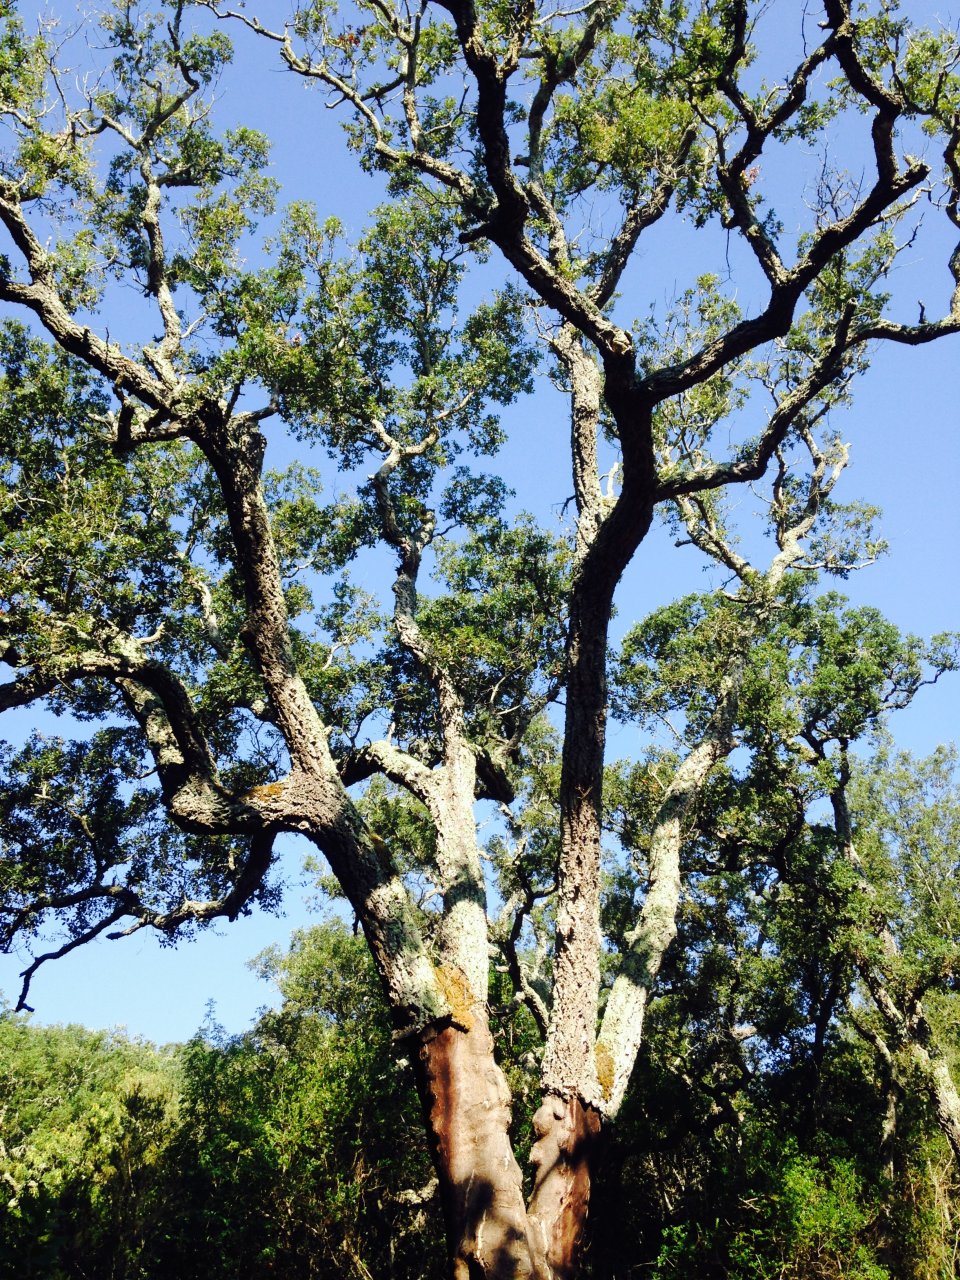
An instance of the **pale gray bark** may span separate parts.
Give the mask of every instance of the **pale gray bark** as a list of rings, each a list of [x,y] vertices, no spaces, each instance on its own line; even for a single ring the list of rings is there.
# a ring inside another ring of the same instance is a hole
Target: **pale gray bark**
[[[439,427],[414,446],[401,446],[378,422],[374,426],[387,454],[373,479],[383,538],[397,553],[398,563],[394,585],[394,626],[400,641],[418,663],[434,690],[442,745],[442,759],[437,768],[426,770],[414,761],[404,767],[392,752],[397,777],[428,808],[436,832],[438,885],[444,901],[443,919],[438,945],[441,965],[462,976],[467,985],[475,1017],[485,1017],[488,980],[489,950],[486,895],[473,811],[477,780],[477,757],[469,741],[462,698],[444,663],[438,659],[416,620],[417,580],[424,551],[434,535],[433,513],[425,512],[415,532],[402,529],[390,490],[390,477],[405,461],[421,455],[438,440]]]
[[[950,1145],[955,1161],[960,1162],[960,1096],[947,1062],[942,1052],[932,1043],[926,1044],[915,1034],[908,1042],[908,1050],[912,1059],[920,1069],[935,1111],[939,1125]],[[918,1026],[918,1031],[922,1036],[922,1029]]]
[[[642,1038],[645,1011],[664,956],[676,934],[681,888],[680,857],[684,834],[683,823],[716,763],[732,750],[731,730],[743,666],[733,672],[721,693],[708,735],[686,757],[673,775],[658,813],[650,841],[648,885],[638,924],[625,937],[627,948],[608,998],[596,1046],[596,1056],[602,1089],[599,1105],[605,1116],[614,1117],[623,1101]]]

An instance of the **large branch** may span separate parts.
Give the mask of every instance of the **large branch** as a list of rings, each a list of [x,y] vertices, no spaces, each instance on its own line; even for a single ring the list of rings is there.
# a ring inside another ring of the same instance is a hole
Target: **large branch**
[[[27,705],[69,685],[94,680],[106,680],[119,690],[131,714],[141,728],[155,764],[165,804],[172,818],[186,831],[213,834],[260,831],[268,819],[255,804],[232,795],[220,783],[216,765],[186,688],[173,672],[146,652],[149,643],[113,629],[96,638],[101,642],[81,651],[49,656],[41,668],[27,670],[15,680],[0,687],[0,710]],[[269,821],[276,822],[279,814],[274,803]],[[63,638],[53,635],[50,641],[59,645]]]
[[[0,300],[31,310],[59,346],[102,374],[120,392],[129,392],[155,411],[168,415],[174,412],[169,389],[140,364],[124,354],[121,348],[104,340],[73,318],[57,290],[48,255],[26,218],[14,184],[0,181],[0,219],[22,255],[30,277],[29,284],[0,275]]]
[[[803,560],[803,543],[847,462],[846,450],[840,452],[831,469],[809,433],[803,434],[812,463],[805,497],[792,519],[788,510],[777,506],[776,496],[780,477],[774,487],[773,517],[778,550],[765,573],[758,574],[730,545],[709,506],[685,496],[676,501],[691,541],[710,557],[732,569],[743,583],[736,637],[731,637],[730,656],[718,687],[715,706],[703,736],[676,768],[655,818],[650,842],[648,887],[637,925],[624,937],[628,947],[610,993],[597,1042],[596,1053],[605,1115],[615,1115],[622,1103],[641,1041],[646,1008],[666,951],[676,935],[681,884],[680,863],[684,823],[716,765],[732,751],[739,698],[752,645],[765,630],[777,608],[777,593],[787,572]]]
[[[145,927],[152,927],[168,935],[184,924],[210,921],[223,916],[234,921],[259,889],[272,861],[273,834],[262,834],[251,837],[249,854],[236,872],[231,887],[220,898],[207,900],[185,900],[167,911],[158,911],[146,903],[138,890],[123,883],[96,883],[71,893],[39,895],[17,910],[0,935],[4,950],[9,948],[18,934],[28,923],[49,912],[61,912],[102,901],[113,906],[108,914],[78,933],[60,946],[35,956],[21,975],[23,981],[16,1009],[32,1011],[26,1002],[33,978],[43,964],[62,957],[104,933],[111,940],[127,936]],[[106,932],[111,926],[131,918],[135,922],[114,932]]]
[[[305,833],[326,856],[365,928],[399,1025],[407,1033],[449,1016],[449,1004],[425,949],[410,898],[386,844],[367,829],[335,776],[325,776],[318,768],[294,769],[285,777],[234,796],[221,785],[185,689],[171,672],[132,649],[127,654],[92,652],[59,666],[47,688],[75,679],[109,679],[119,687],[141,727],[155,761],[168,814],[184,829],[204,834],[248,834],[253,837],[250,854],[224,897],[207,902],[187,901],[165,913],[146,908],[139,900],[128,896],[109,923],[133,915],[136,928],[150,926],[169,931],[185,921],[236,915],[257,889],[269,864],[273,834],[283,830]],[[38,697],[40,683],[27,680]],[[15,683],[5,687],[9,703]],[[72,944],[54,954],[65,954]]]
[[[600,481],[597,454],[597,436],[600,420],[602,393],[600,371],[594,358],[584,350],[579,334],[573,326],[565,324],[551,340],[551,345],[567,375],[570,385],[571,413],[571,452],[575,500],[578,514],[576,544],[579,559],[591,546],[604,516],[605,503]]]
[[[788,274],[783,283],[772,290],[767,307],[757,316],[743,321],[724,334],[712,340],[683,362],[654,371],[638,383],[638,393],[653,405],[673,397],[704,382],[727,365],[764,343],[786,335],[791,326],[799,299],[833,256],[851,245],[901,199],[919,186],[929,175],[928,166],[916,160],[906,170],[889,180],[880,177],[870,192],[849,215],[822,230],[807,253]]]
[[[477,86],[476,127],[483,147],[483,160],[495,203],[480,225],[468,234],[470,239],[489,238],[544,301],[575,326],[607,356],[623,356],[634,350],[631,335],[604,315],[600,307],[536,249],[523,230],[530,214],[530,201],[512,166],[510,140],[506,126],[507,86],[511,66],[502,64],[484,42],[475,6],[467,0],[440,0],[439,6],[452,15],[464,58]]]
[[[354,785],[376,775],[382,775],[406,789],[428,808],[436,795],[437,781],[435,771],[417,759],[385,739],[369,743],[351,754],[340,763],[340,776],[345,786]]]
[[[600,256],[600,272],[596,282],[588,291],[589,297],[597,306],[604,307],[611,301],[643,232],[658,222],[668,210],[680,176],[680,172],[697,137],[697,128],[691,125],[684,133],[675,153],[653,191],[645,201],[630,206],[620,227]]]
[[[721,488],[729,484],[749,482],[762,476],[776,451],[809,407],[825,389],[843,373],[846,358],[853,347],[862,345],[863,339],[853,327],[854,307],[850,304],[838,323],[829,346],[816,358],[808,375],[777,404],[757,444],[747,456],[730,462],[713,464],[673,478],[668,476],[661,480],[657,495],[659,500],[669,500],[688,494]]]
[[[330,751],[327,733],[299,672],[292,645],[281,567],[261,479],[266,442],[259,428],[258,415],[243,414],[224,416],[217,406],[209,405],[193,434],[219,481],[227,512],[233,542],[235,567],[243,587],[247,615],[240,633],[259,669],[272,710],[271,715],[287,746],[294,770],[339,788],[336,768]]]
[[[677,916],[681,886],[680,863],[684,819],[692,807],[713,767],[733,749],[732,727],[743,664],[728,675],[707,735],[683,760],[670,783],[654,823],[649,854],[649,881],[638,924],[623,938],[628,947],[608,998],[597,1042],[596,1053],[601,1094],[598,1105],[609,1116],[615,1115],[622,1103],[642,1038],[645,1010],[665,953],[677,933]]]
[[[431,815],[437,835],[436,861],[445,909],[439,948],[446,964],[452,964],[464,975],[474,1001],[485,1002],[488,979],[486,895],[472,809],[477,779],[476,753],[469,741],[463,699],[445,663],[439,659],[417,620],[417,580],[424,550],[433,536],[433,513],[425,512],[414,533],[402,529],[390,487],[390,479],[402,462],[427,452],[438,440],[439,427],[429,432],[419,444],[404,447],[390,437],[381,424],[376,424],[388,454],[372,478],[383,539],[396,550],[398,563],[394,584],[394,626],[399,640],[423,669],[435,693],[443,748],[441,765],[428,781],[423,772],[409,769],[390,752],[380,755],[403,769],[397,778],[422,798]]]

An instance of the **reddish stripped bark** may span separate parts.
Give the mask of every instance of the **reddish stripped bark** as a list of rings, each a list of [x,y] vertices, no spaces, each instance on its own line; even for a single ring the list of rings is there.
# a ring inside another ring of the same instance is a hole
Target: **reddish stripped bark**
[[[475,1006],[462,1022],[427,1030],[418,1042],[417,1077],[438,1175],[454,1280],[534,1280],[535,1273],[528,1238],[521,1172],[512,1150],[509,1134],[511,1094],[503,1074],[494,1058],[492,1038],[483,1012]]]
[[[510,1145],[510,1090],[493,1054],[493,1042],[483,1010],[475,1005],[462,1022],[426,1030],[418,1040],[416,1073],[440,1184],[453,1280],[574,1280],[579,1272],[593,1168],[599,1150],[600,1114],[573,1094],[566,1098],[548,1094],[534,1120],[536,1141],[529,1158],[537,1171],[529,1211],[524,1204],[521,1172]]]
[[[547,1096],[533,1119],[536,1140],[529,1159],[537,1170],[529,1211],[530,1231],[538,1275],[554,1280],[574,1280],[579,1273],[593,1171],[600,1145],[601,1117],[595,1108],[584,1105],[575,1093],[566,1098],[555,1095]]]

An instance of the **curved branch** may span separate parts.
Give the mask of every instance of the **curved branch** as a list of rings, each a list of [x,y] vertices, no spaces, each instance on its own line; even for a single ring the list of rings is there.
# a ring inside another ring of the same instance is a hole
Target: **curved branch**
[[[123,917],[125,909],[120,907],[81,935],[67,942],[60,947],[36,957],[20,975],[23,981],[15,1011],[35,1012],[26,1002],[32,980],[39,967],[48,961],[61,958],[100,935],[113,924]]]
[[[728,484],[760,479],[776,450],[808,407],[843,371],[844,359],[851,350],[865,341],[859,332],[852,328],[855,311],[854,304],[850,303],[839,323],[830,346],[817,360],[811,372],[777,405],[758,444],[749,457],[702,468],[678,477],[661,479],[657,492],[658,500],[673,499],[687,494],[720,488]]]
[[[0,219],[23,256],[31,278],[31,284],[24,284],[0,275],[0,300],[25,307],[33,312],[53,338],[62,348],[105,376],[118,391],[127,391],[155,410],[167,415],[174,413],[169,388],[149,374],[143,366],[124,354],[121,349],[98,337],[88,327],[75,322],[55,287],[47,253],[27,221],[13,183],[0,181]]]

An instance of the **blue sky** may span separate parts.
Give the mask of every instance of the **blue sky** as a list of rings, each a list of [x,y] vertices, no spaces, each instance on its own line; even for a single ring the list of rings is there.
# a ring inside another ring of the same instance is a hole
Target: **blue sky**
[[[897,348],[885,351],[859,386],[855,404],[835,425],[852,447],[852,462],[837,496],[841,501],[864,500],[884,508],[881,530],[892,548],[881,561],[839,586],[857,602],[878,606],[901,628],[926,635],[960,626],[957,601],[960,506],[957,501],[960,344],[960,338],[916,350]],[[292,929],[310,921],[311,886],[300,868],[302,850],[292,838],[285,846],[284,869],[289,885],[283,916],[255,915],[232,924],[221,923],[172,949],[145,930],[121,942],[98,942],[40,970],[30,995],[39,1022],[78,1021],[90,1026],[126,1025],[129,1031],[161,1042],[188,1037],[201,1024],[209,1001],[228,1031],[243,1030],[272,993],[247,970],[246,962],[266,945],[285,944]],[[322,214],[339,216],[349,238],[356,239],[383,190],[379,179],[362,174],[347,150],[337,114],[325,109],[322,97],[277,67],[270,53],[238,35],[238,69],[223,78],[217,109],[219,119],[259,127],[273,139],[273,170],[282,185],[282,200],[313,199]],[[546,519],[557,518],[568,492],[565,403],[543,380],[534,395],[509,411],[511,442],[506,456],[520,503]],[[719,233],[677,229],[671,219],[650,236],[624,284],[623,310],[640,315],[724,260],[728,249]],[[674,548],[666,532],[658,528],[642,546],[625,579],[618,600],[620,628],[682,592],[708,585],[695,554]],[[960,677],[947,678],[934,691],[926,690],[892,725],[899,743],[920,754],[957,735]],[[945,300],[944,255],[922,248],[904,257],[893,286],[905,319],[914,320],[919,296],[934,310]],[[0,989],[15,1000],[25,953],[0,958]],[[611,725],[610,756],[633,754],[639,745],[634,731]],[[734,499],[746,524],[753,522],[760,500],[745,489]],[[740,301],[748,309],[753,282],[745,268]],[[33,726],[36,717],[21,715],[10,737]],[[789,156],[778,179],[787,195],[790,177]],[[854,158],[863,138],[846,138]],[[796,12],[780,3],[772,14]]]

